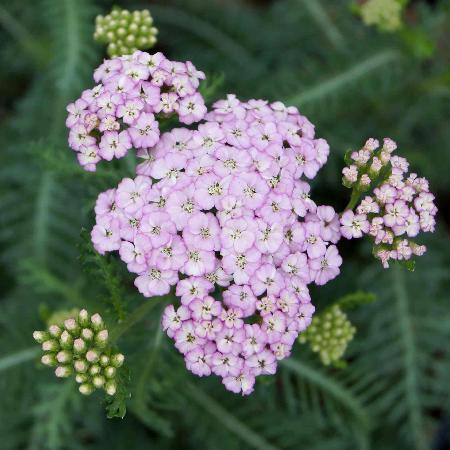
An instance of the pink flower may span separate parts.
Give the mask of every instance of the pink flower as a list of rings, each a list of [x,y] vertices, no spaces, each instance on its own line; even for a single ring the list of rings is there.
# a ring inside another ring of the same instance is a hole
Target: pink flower
[[[243,320],[241,319],[243,315],[241,308],[230,308],[228,309],[223,309],[221,313],[220,317],[225,327],[230,328],[242,328],[244,324]]]
[[[245,338],[245,333],[243,328],[225,328],[219,332],[216,339],[217,347],[218,351],[225,353],[231,353],[237,356],[240,352],[242,347],[242,343]]]
[[[252,172],[242,174],[234,178],[230,184],[230,193],[238,198],[242,199],[243,205],[246,207],[254,210],[259,207],[264,203],[265,197],[269,190],[269,188],[262,178],[256,173]]]
[[[385,207],[385,211],[386,213],[383,218],[386,226],[391,227],[395,225],[399,225],[400,226],[404,224],[406,218],[409,214],[409,209],[404,201],[400,200],[396,200],[393,204],[387,204]]]
[[[175,184],[178,179],[180,175],[181,170],[185,167],[187,159],[184,155],[180,154],[168,153],[162,158],[158,158],[152,166],[150,172],[150,176],[157,179],[162,179],[164,178]]]
[[[116,193],[116,203],[118,207],[123,209],[124,211],[132,213],[140,208],[145,204],[146,196],[151,185],[151,181],[147,178],[138,176],[135,180],[128,178],[123,179],[121,183],[118,186]]]
[[[384,184],[379,188],[374,189],[374,193],[378,201],[383,204],[391,203],[393,202],[395,198],[397,193],[396,189],[388,184]]]
[[[251,248],[255,240],[255,229],[254,225],[250,219],[245,217],[241,217],[243,218],[231,219],[226,222],[222,228],[221,235],[221,241],[223,248],[228,249],[237,253],[242,253]]]
[[[369,229],[369,223],[365,214],[361,214],[355,215],[352,210],[348,210],[343,213],[340,221],[341,223],[341,227],[340,229],[343,236],[348,239],[356,238],[360,238],[364,234],[368,233]]]
[[[162,320],[162,325],[164,332],[165,330],[170,337],[174,337],[176,331],[180,329],[182,325],[182,323],[190,318],[190,314],[188,309],[184,306],[179,307],[176,311],[173,305],[169,305],[165,308]]]
[[[178,280],[178,275],[176,271],[169,270],[161,271],[155,266],[149,265],[145,272],[141,273],[135,280],[134,284],[142,294],[146,297],[159,296],[167,294],[170,290],[170,286],[174,285]]]
[[[258,296],[265,292],[269,295],[278,295],[284,286],[284,282],[282,277],[280,273],[273,265],[269,264],[261,265],[261,268],[257,270],[250,280],[252,289],[255,295]]]
[[[215,300],[211,296],[207,296],[202,299],[196,299],[189,303],[189,308],[192,312],[193,318],[198,321],[201,320],[211,320],[214,316],[219,316],[222,310],[221,303]]]
[[[192,276],[201,276],[213,271],[215,267],[216,258],[213,251],[208,251],[202,250],[197,247],[189,247],[187,250],[187,261],[184,266],[183,273]]]
[[[299,306],[299,310],[297,314],[297,321],[298,331],[304,331],[310,324],[312,320],[312,316],[315,310],[314,306],[310,303],[306,303]]]
[[[320,257],[311,260],[310,265],[311,269],[315,272],[315,278],[314,280],[317,285],[322,285],[334,278],[338,275],[340,271],[339,268],[342,263],[342,259],[338,252],[337,247],[331,244],[327,249],[325,254]]]
[[[223,292],[223,300],[225,304],[229,307],[233,307],[238,308],[242,311],[244,316],[250,316],[255,312],[256,308],[256,298],[253,293],[252,289],[247,285],[231,285],[230,288]]]
[[[207,109],[205,105],[202,96],[198,93],[193,94],[195,95],[188,96],[182,99],[180,103],[179,112],[180,118],[180,122],[184,123],[188,125],[201,120],[206,115]]]
[[[237,393],[242,393],[242,395],[249,395],[253,390],[255,382],[255,377],[245,370],[236,375],[228,376],[223,378],[223,384],[225,385],[226,389],[232,392]]]
[[[146,258],[146,254],[151,247],[150,241],[146,236],[142,235],[137,235],[134,240],[134,242],[122,241],[119,252],[122,260],[127,263],[127,267],[130,272],[137,273],[141,273],[146,270],[147,266]]]
[[[117,117],[122,118],[123,122],[129,125],[133,125],[140,116],[140,112],[144,107],[144,103],[138,99],[134,99],[128,101],[124,104],[119,105],[117,109]],[[108,114],[113,114],[113,111],[108,111]]]
[[[295,165],[293,171],[295,177],[299,178],[303,175],[310,179],[314,178],[319,170],[320,166],[319,162],[317,160],[317,152],[315,148],[311,143],[306,140],[302,140],[302,145],[298,149],[293,156],[292,164]]]
[[[162,270],[180,270],[185,264],[187,260],[187,254],[186,247],[183,241],[180,237],[175,235],[164,245],[153,251],[149,260],[153,264]]]
[[[282,228],[279,223],[274,223],[270,225],[262,220],[258,218],[256,222],[257,227],[255,247],[262,253],[273,253],[277,251],[281,245],[283,241],[283,235]]]
[[[116,189],[110,189],[98,195],[95,207],[95,212],[97,216],[109,215],[114,216],[118,215],[119,213],[115,203],[115,199]]]
[[[237,376],[242,368],[242,360],[238,357],[234,355],[229,353],[223,354],[217,351],[212,358],[212,371],[217,375],[223,378],[229,376]]]
[[[176,233],[176,227],[170,219],[170,217],[167,213],[155,211],[142,216],[141,232],[149,238],[153,248],[158,248],[168,243]]]
[[[187,305],[195,299],[203,299],[213,288],[213,284],[207,280],[203,278],[199,277],[190,277],[179,281],[177,285],[176,291],[176,295],[180,297],[183,304]]]
[[[218,251],[220,248],[220,228],[217,219],[212,214],[197,213],[191,217],[183,231],[183,237],[187,245],[207,251]]]
[[[208,174],[197,179],[195,183],[195,190],[194,197],[199,206],[203,209],[208,210],[212,209],[214,207],[219,208],[222,197],[227,193],[228,184],[229,180],[225,179],[221,179],[215,175],[212,174]]]
[[[156,144],[159,138],[159,133],[158,124],[155,120],[153,114],[143,112],[139,116],[135,123],[127,130],[131,138],[134,147],[138,148],[147,147],[151,147]]]
[[[201,348],[199,347],[192,350],[185,355],[186,366],[191,372],[200,377],[205,376],[209,376],[211,373],[212,362],[212,358],[215,348],[215,346],[210,343]]]
[[[244,325],[245,335],[245,339],[242,344],[242,351],[245,356],[248,357],[256,353],[260,353],[264,349],[267,342],[267,337],[266,335],[257,324],[248,324]]]
[[[101,254],[103,254],[107,251],[119,250],[120,246],[120,233],[119,231],[120,227],[119,220],[115,218],[106,215],[99,218],[91,233],[92,242],[97,251]]]
[[[277,365],[276,359],[272,352],[267,350],[264,350],[261,352],[253,355],[247,360],[246,365],[251,370],[254,375],[260,375],[275,374]]]
[[[223,268],[226,273],[233,276],[234,282],[239,285],[249,283],[250,278],[258,267],[261,255],[262,254],[252,246],[252,248],[243,253],[236,253],[233,251],[222,250],[223,261]]]
[[[285,273],[291,276],[295,276],[305,280],[309,280],[309,271],[306,254],[300,252],[296,252],[289,255],[283,260],[282,264],[282,268]]]
[[[181,328],[176,331],[174,336],[175,342],[175,346],[181,353],[186,354],[191,351],[205,343],[205,339],[200,338],[196,335],[194,325],[191,320],[187,320],[182,323]]]
[[[126,155],[127,151],[132,147],[131,143],[130,138],[126,130],[119,133],[116,131],[106,131],[103,136],[99,145],[99,153],[102,158],[109,161],[115,157],[117,158],[121,158]]]
[[[181,190],[172,191],[167,200],[166,207],[167,212],[169,213],[178,230],[182,230],[187,225],[189,218],[199,211],[200,207],[194,197],[195,188],[193,184],[189,184]]]
[[[326,252],[326,245],[321,237],[322,231],[322,225],[318,222],[307,222],[304,224],[305,238],[305,249],[307,253],[309,258],[318,258]]]

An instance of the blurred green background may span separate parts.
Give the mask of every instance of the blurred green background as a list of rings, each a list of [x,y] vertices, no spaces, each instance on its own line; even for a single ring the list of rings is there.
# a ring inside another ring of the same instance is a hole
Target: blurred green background
[[[134,157],[101,166],[96,175],[82,172],[66,142],[65,105],[93,84],[92,72],[105,56],[105,48],[92,40],[95,14],[109,12],[114,3],[104,0],[3,0],[0,4],[0,450],[145,449],[450,449],[450,307],[449,300],[450,92],[450,3],[444,0],[408,2],[402,15],[404,26],[391,34],[365,25],[347,0],[279,0],[269,1],[197,0],[117,1],[119,6],[134,9],[149,8],[161,33],[154,51],[163,51],[170,59],[191,60],[209,76],[205,90],[209,103],[231,91],[242,99],[262,98],[294,105],[316,125],[317,135],[328,140],[331,147],[330,161],[314,181],[314,198],[341,210],[349,195],[339,183],[344,151],[360,147],[368,137],[390,136],[399,143],[399,152],[410,160],[413,170],[428,177],[440,210],[437,232],[424,240],[429,249],[412,274],[396,266],[385,272],[372,260],[368,243],[340,243],[344,259],[342,276],[321,289],[313,289],[313,300],[319,311],[341,296],[362,289],[376,293],[378,301],[348,313],[358,331],[346,355],[348,365],[345,369],[325,368],[306,346],[297,345],[294,354],[275,376],[260,380],[252,397],[240,398],[224,391],[218,379],[198,379],[185,370],[182,359],[158,327],[163,305],[159,304],[122,337],[119,343],[129,362],[132,394],[126,419],[106,419],[100,394],[83,399],[71,381],[57,380],[51,371],[38,365],[38,353],[30,335],[34,329],[43,329],[50,314],[59,310],[86,307],[113,322],[149,301],[137,295],[129,275],[115,257],[101,258],[89,252],[79,230],[93,226],[93,205],[99,192],[116,185],[122,177],[134,174]]]

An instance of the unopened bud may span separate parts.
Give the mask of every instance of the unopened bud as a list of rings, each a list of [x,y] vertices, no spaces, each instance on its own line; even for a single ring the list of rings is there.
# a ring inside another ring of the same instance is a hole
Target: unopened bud
[[[111,365],[112,365],[117,368],[121,367],[123,365],[124,359],[125,359],[123,354],[118,353],[118,354],[113,355],[111,359]]]
[[[115,375],[117,371],[115,367],[109,366],[105,368],[104,373],[107,378],[114,378]]]
[[[58,354],[56,356],[57,361],[60,363],[66,363],[72,360],[72,355],[69,351],[65,350],[58,352]]]
[[[73,339],[69,332],[66,330],[64,330],[61,335],[59,340],[60,344],[63,349],[69,349],[71,348],[73,343]]]
[[[93,328],[97,331],[99,331],[104,328],[103,320],[102,320],[101,316],[97,313],[91,317],[91,322],[93,326]]]
[[[59,338],[62,332],[61,328],[59,326],[55,325],[51,325],[48,329],[51,336],[55,338]]]
[[[98,361],[99,357],[98,353],[94,350],[89,350],[86,354],[86,358],[88,362],[93,363]]]
[[[90,395],[95,389],[91,384],[87,383],[84,383],[79,386],[79,392],[84,395]]]
[[[390,153],[383,151],[382,150],[379,157],[383,165],[385,165],[390,161],[390,157],[391,157]]]
[[[78,353],[84,353],[82,352],[86,351],[86,344],[83,339],[79,338],[77,340],[76,338],[73,344],[74,351]]]
[[[104,377],[100,375],[97,375],[92,378],[92,382],[95,387],[98,388],[102,387],[105,383],[105,379]]]
[[[59,350],[59,345],[57,341],[55,340],[46,340],[42,345],[42,350],[46,352],[54,352],[58,350]]]
[[[384,138],[383,149],[385,151],[389,153],[391,153],[395,151],[397,147],[397,146],[396,142],[389,138]]]
[[[89,373],[94,376],[94,375],[98,375],[101,371],[101,367],[99,365],[95,364],[91,366],[89,370]]]
[[[72,371],[70,367],[66,366],[58,366],[55,370],[55,375],[60,378],[64,378],[69,377],[72,373]]]
[[[81,336],[84,340],[88,341],[92,340],[94,336],[94,332],[89,328],[83,328],[81,332]]]
[[[87,311],[88,310],[82,309],[79,313],[78,319],[79,323],[82,327],[84,327],[88,326],[90,322],[89,319],[89,315]]]
[[[53,354],[46,354],[41,357],[41,361],[44,365],[51,366],[56,366],[57,364],[57,362]]]
[[[115,395],[117,388],[117,386],[115,382],[111,380],[105,384],[105,390],[107,394],[112,396]]]
[[[110,358],[106,355],[101,355],[100,360],[99,359],[101,367],[107,367],[110,362]]]
[[[77,360],[76,362],[75,360],[74,366],[75,370],[80,373],[84,373],[87,371],[88,367],[86,361],[82,360]]]
[[[76,382],[80,384],[81,383],[86,383],[88,381],[89,377],[85,374],[77,374],[75,377]]]
[[[95,341],[97,344],[98,345],[102,347],[105,346],[108,340],[108,330],[104,329],[104,330],[99,331],[96,336]]]
[[[33,333],[33,337],[39,344],[43,344],[46,341],[50,339],[50,334],[44,331],[34,331]]]
[[[71,334],[75,334],[79,331],[79,327],[77,322],[75,319],[71,318],[64,321],[64,325],[67,331],[68,330]]]

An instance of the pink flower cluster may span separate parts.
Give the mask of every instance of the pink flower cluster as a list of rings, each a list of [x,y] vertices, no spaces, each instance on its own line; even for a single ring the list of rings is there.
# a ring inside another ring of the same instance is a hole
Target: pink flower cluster
[[[69,144],[72,149],[77,152],[78,161],[87,171],[95,171],[97,163],[101,160],[110,160],[124,157],[130,148],[143,149],[154,146],[160,138],[159,125],[155,114],[168,115],[176,113],[181,123],[190,124],[202,120],[207,111],[202,97],[198,92],[199,81],[205,78],[204,72],[197,71],[191,61],[186,63],[170,61],[161,53],[151,54],[145,52],[137,51],[131,55],[113,58],[105,61],[94,73],[94,79],[98,84],[93,88],[84,91],[79,99],[67,106],[68,116],[65,125],[70,129]]]
[[[406,159],[392,154],[397,147],[394,141],[385,137],[383,146],[379,150],[379,142],[374,139],[369,139],[361,150],[350,155],[354,163],[343,170],[344,180],[359,189],[368,190],[372,181],[376,181],[383,167],[388,169],[375,188],[372,196],[367,195],[356,208],[356,214],[351,210],[345,211],[341,218],[341,233],[346,239],[359,238],[366,234],[372,236],[376,246],[375,253],[385,268],[389,267],[389,260],[408,260],[414,255],[421,256],[426,250],[425,246],[416,244],[413,240],[420,232],[433,232],[435,228],[435,216],[437,212],[437,208],[434,203],[434,195],[429,192],[428,181],[414,173],[408,174],[409,163]]]
[[[100,194],[96,206],[96,224],[92,231],[92,240],[99,253],[117,250],[130,271],[137,274],[135,285],[145,297],[168,294],[172,285],[181,301],[179,308],[171,304],[165,309],[163,327],[185,358],[186,367],[198,376],[219,375],[228,391],[245,394],[252,392],[256,376],[275,373],[278,361],[288,356],[298,334],[308,327],[314,310],[307,287],[311,282],[321,285],[337,276],[342,260],[335,245],[340,239],[339,218],[331,206],[317,206],[309,197],[310,185],[301,178],[312,179],[327,159],[329,148],[324,139],[314,139],[314,126],[294,108],[287,108],[280,101],[272,104],[259,100],[242,103],[233,95],[219,101],[196,130],[177,128],[163,134],[154,148],[140,150],[139,155],[145,159],[138,167],[136,179],[123,179],[118,187]],[[214,296],[215,285],[220,286],[218,298]]]

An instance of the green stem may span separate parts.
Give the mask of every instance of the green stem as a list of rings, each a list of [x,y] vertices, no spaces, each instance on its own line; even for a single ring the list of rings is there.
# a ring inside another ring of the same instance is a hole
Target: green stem
[[[358,189],[354,188],[353,188],[350,200],[346,207],[345,206],[344,211],[351,210],[353,210],[359,202],[361,196],[361,192]]]
[[[40,353],[40,349],[36,347],[27,348],[12,354],[0,358],[0,372],[1,372],[15,366],[20,364],[34,359]]]
[[[197,388],[192,383],[187,383],[185,387],[184,386],[185,391],[190,398],[213,417],[220,421],[223,427],[227,428],[229,431],[237,436],[250,447],[260,450],[277,450],[274,446],[267,441],[260,435],[252,429],[244,422],[232,414],[214,399],[207,395],[204,391]]]
[[[143,319],[144,319],[148,312],[154,308],[155,306],[159,304],[159,300],[166,299],[170,296],[160,296],[162,297],[157,297],[147,300],[143,303],[130,314],[123,322],[118,325],[112,330],[111,335],[110,342],[113,342],[117,340],[132,327],[137,323]]]
[[[406,287],[405,275],[400,266],[396,264],[391,270],[392,278],[401,334],[401,338],[405,380],[404,385],[405,399],[408,406],[408,419],[411,433],[414,438],[415,445],[418,450],[423,450],[427,448],[425,435],[421,402],[419,395],[420,388],[419,383],[419,375],[417,370],[418,364],[418,356],[416,351],[417,345],[415,341],[413,320],[410,309],[410,301]]]

